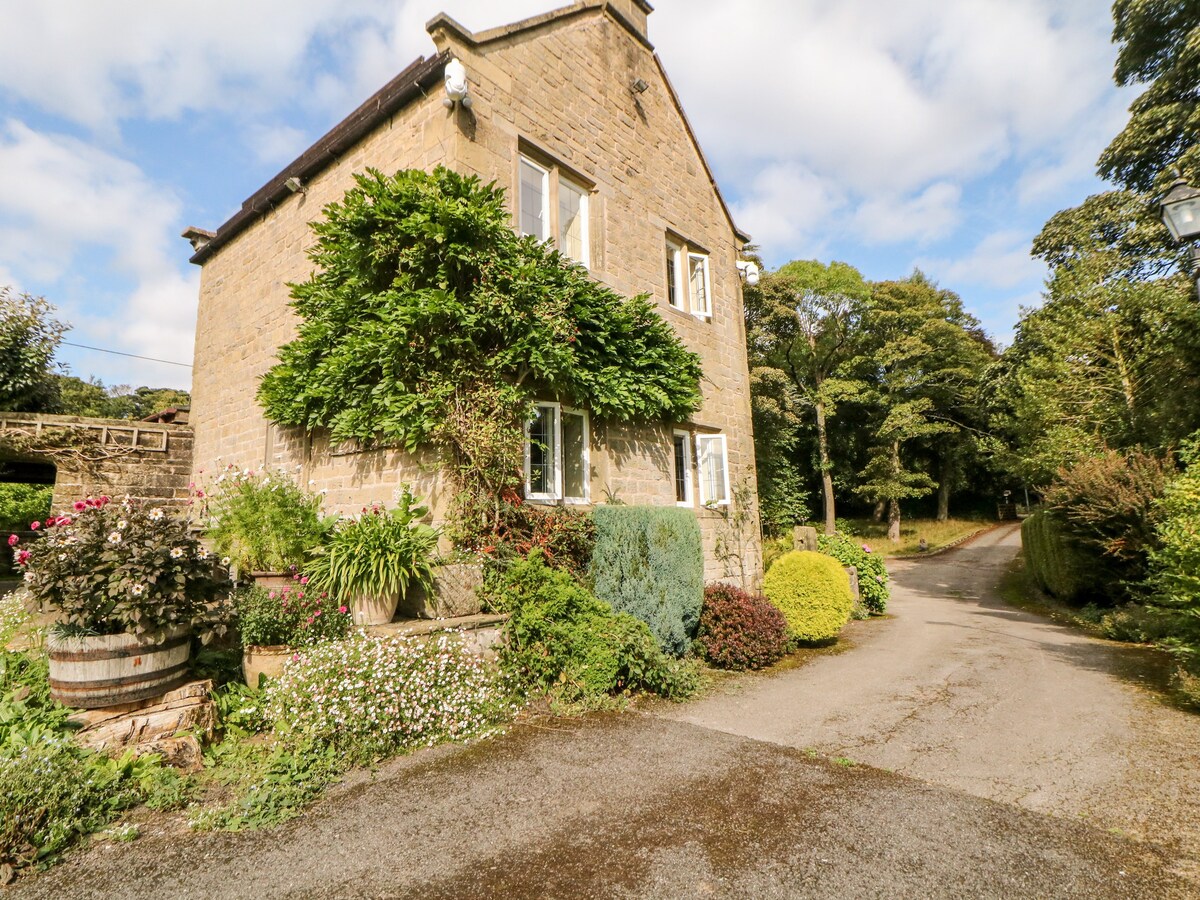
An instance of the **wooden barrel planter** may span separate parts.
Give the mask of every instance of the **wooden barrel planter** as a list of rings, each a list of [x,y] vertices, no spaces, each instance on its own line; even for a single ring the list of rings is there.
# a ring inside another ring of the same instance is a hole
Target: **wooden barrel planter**
[[[190,635],[187,627],[180,627],[168,633],[162,641],[148,642],[129,634],[102,636],[67,637],[49,634],[46,640],[49,659],[51,697],[69,707],[90,709],[121,705],[159,696],[179,686],[187,680],[190,651]]]

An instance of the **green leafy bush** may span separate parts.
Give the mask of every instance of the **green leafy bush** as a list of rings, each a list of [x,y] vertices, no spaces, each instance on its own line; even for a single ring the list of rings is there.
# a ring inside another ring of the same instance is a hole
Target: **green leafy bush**
[[[703,597],[704,562],[699,525],[692,510],[669,507],[599,506],[592,512],[597,531],[590,570],[597,596],[619,612],[626,612],[647,623],[662,648],[671,655],[682,656],[687,650],[695,633]]]
[[[209,522],[207,533],[217,553],[243,574],[255,571],[282,572],[292,568],[302,568],[311,552],[321,545],[336,520],[322,516],[321,497],[303,490],[284,474],[270,471],[259,473],[230,466],[217,478],[207,499],[200,490],[200,499],[205,500]]]
[[[670,659],[660,648],[646,624],[628,614],[616,612],[575,581],[568,573],[549,567],[538,550],[508,567],[501,589],[503,605],[511,613],[501,654],[502,665],[522,684],[549,695],[556,704],[592,706],[600,705],[612,694],[643,689],[673,699],[683,699],[695,692],[698,682],[695,667],[689,662]]]
[[[324,545],[315,554],[307,569],[311,587],[342,602],[348,602],[356,596],[404,596],[410,585],[419,584],[427,591],[432,591],[432,559],[437,546],[438,530],[419,521],[428,513],[405,487],[396,509],[387,512],[378,506],[364,509],[359,517],[342,519]]]
[[[842,534],[828,535],[818,535],[818,548],[821,552],[834,558],[847,567],[853,566],[857,569],[862,603],[872,615],[882,615],[885,611],[890,594],[888,574],[882,558],[871,550],[868,545]]]
[[[1021,525],[1022,543],[1029,573],[1041,588],[1062,601],[1072,603],[1098,599],[1101,592],[1096,582],[1099,551],[1088,552],[1082,549],[1064,533],[1063,526],[1053,513],[1041,511],[1027,518]]]
[[[781,659],[787,650],[788,640],[787,622],[779,609],[763,596],[749,593],[732,585],[717,583],[706,586],[695,646],[700,656],[716,667],[736,670],[764,668]]]
[[[43,485],[16,483],[0,483],[0,530],[21,530],[27,528],[32,521],[41,520],[50,514],[54,485]]]
[[[362,762],[449,740],[464,740],[484,735],[513,712],[498,682],[496,669],[468,651],[457,635],[444,634],[425,640],[397,636],[380,638],[357,632],[345,641],[323,644],[304,652],[287,666],[282,676],[267,689],[267,714],[277,733],[294,742],[298,740],[335,748],[343,758]]]
[[[854,604],[848,577],[839,561],[822,553],[807,551],[793,551],[779,559],[765,576],[763,588],[767,597],[783,614],[787,622],[790,635],[797,640],[808,642],[822,642],[834,639],[849,619]]]
[[[1180,457],[1185,469],[1182,474],[1169,483],[1155,509],[1157,547],[1149,555],[1150,573],[1146,583],[1149,605],[1174,615],[1179,627],[1178,638],[1193,644],[1200,644],[1200,433],[1192,436]]]
[[[348,608],[324,593],[309,589],[306,578],[296,575],[295,587],[270,591],[258,586],[245,586],[238,589],[232,598],[238,629],[243,646],[277,646],[304,647],[325,641],[345,638],[353,622]]]

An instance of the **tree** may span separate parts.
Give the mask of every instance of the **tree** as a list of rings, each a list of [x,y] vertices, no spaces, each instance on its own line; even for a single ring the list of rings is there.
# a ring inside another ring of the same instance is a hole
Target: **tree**
[[[57,385],[53,360],[55,352],[69,326],[55,318],[55,307],[43,298],[15,292],[9,287],[0,285],[0,409],[17,412],[42,412],[52,410],[57,399]]]
[[[862,324],[871,294],[859,271],[840,261],[827,265],[814,261],[794,261],[763,277],[756,287],[745,290],[747,337],[753,381],[763,397],[769,388],[779,413],[777,419],[795,429],[797,408],[808,411],[815,426],[818,463],[821,475],[825,533],[834,534],[836,513],[830,444],[830,424],[837,414],[839,402],[855,395],[862,386],[850,374],[863,335]],[[783,483],[792,492],[796,481],[772,472],[767,485]]]
[[[1131,105],[1129,122],[1101,155],[1098,167],[1101,176],[1136,192],[1149,193],[1161,188],[1171,177],[1171,167],[1177,166],[1192,179],[1200,172],[1200,4],[1193,0],[1116,0],[1113,5],[1114,41],[1120,46],[1113,77],[1119,86],[1144,84],[1148,87]]]
[[[905,280],[873,284],[871,306],[864,326],[871,342],[862,359],[868,388],[865,398],[882,415],[874,430],[874,448],[857,490],[864,498],[887,505],[890,540],[900,540],[901,501],[930,494],[939,482],[908,459],[913,442],[938,440],[933,449],[941,459],[942,477],[949,485],[954,461],[968,430],[967,413],[977,405],[978,389],[985,369],[995,353],[975,318],[964,311],[960,297],[939,287],[918,271]],[[949,486],[944,500],[949,502]]]

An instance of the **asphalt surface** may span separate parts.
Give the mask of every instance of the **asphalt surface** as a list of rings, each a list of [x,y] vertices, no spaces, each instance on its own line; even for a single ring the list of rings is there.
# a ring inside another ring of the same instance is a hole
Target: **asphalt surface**
[[[472,747],[445,747],[396,761],[337,787],[306,816],[271,832],[196,835],[167,820],[132,844],[104,844],[79,853],[46,874],[23,879],[6,892],[15,898],[308,897],[1196,897],[1200,891],[1189,876],[1187,828],[1195,828],[1194,760],[1158,746],[1189,739],[1199,747],[1191,718],[1156,703],[1111,656],[1121,651],[1000,605],[992,587],[1015,552],[1011,534],[1000,534],[940,557],[899,567],[893,619],[854,624],[846,637],[850,649],[774,675],[741,677],[700,703],[570,720],[534,720]],[[1109,824],[1110,807],[1130,805],[1137,828]]]

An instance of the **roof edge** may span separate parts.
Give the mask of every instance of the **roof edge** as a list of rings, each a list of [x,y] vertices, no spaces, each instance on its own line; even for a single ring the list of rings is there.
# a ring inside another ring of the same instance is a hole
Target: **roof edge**
[[[426,23],[426,30],[431,34],[438,30],[450,32],[461,41],[471,46],[477,46],[501,40],[560,21],[596,11],[607,13],[649,50],[654,51],[653,46],[646,35],[639,31],[627,17],[606,0],[580,0],[578,2],[505,25],[475,33],[444,12],[440,12]],[[643,0],[634,0],[649,13],[653,8]]]
[[[281,199],[291,195],[287,182],[294,178],[303,182],[312,178],[337,160],[345,150],[357,143],[365,134],[402,108],[442,78],[442,70],[449,57],[447,53],[438,53],[426,58],[418,58],[307,149],[244,202],[239,211],[218,228],[211,238],[191,256],[190,263],[201,265],[262,215],[275,207]]]

